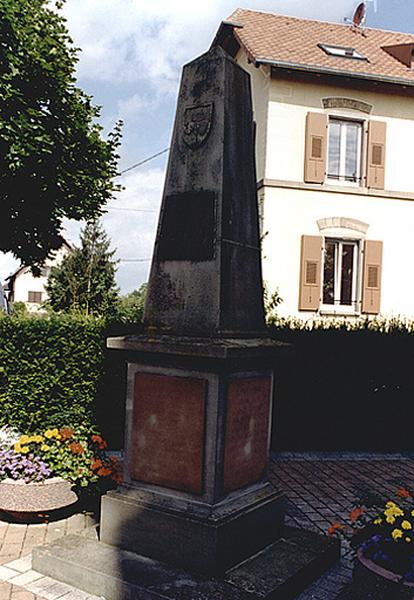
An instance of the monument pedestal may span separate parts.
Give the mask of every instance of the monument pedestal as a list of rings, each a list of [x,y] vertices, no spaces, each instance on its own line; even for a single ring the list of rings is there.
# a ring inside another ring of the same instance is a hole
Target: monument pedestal
[[[125,484],[115,492],[108,493],[102,500],[100,538],[103,542],[181,567],[212,575],[220,574],[275,541],[282,533],[284,508],[283,494],[272,488],[267,479],[273,382],[273,365],[276,355],[287,351],[288,346],[267,338],[198,338],[163,336],[154,340],[143,335],[124,338],[110,338],[107,346],[128,352],[128,390],[127,394]]]

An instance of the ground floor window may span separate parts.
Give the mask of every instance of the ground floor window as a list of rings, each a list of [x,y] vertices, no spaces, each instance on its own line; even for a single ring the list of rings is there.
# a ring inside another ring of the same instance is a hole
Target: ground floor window
[[[324,242],[323,265],[323,304],[327,306],[334,306],[344,308],[353,312],[358,311],[358,297],[360,250],[358,241],[344,240],[332,238],[325,238]]]
[[[29,291],[28,294],[28,302],[33,303],[41,303],[42,301],[42,292],[34,291]]]

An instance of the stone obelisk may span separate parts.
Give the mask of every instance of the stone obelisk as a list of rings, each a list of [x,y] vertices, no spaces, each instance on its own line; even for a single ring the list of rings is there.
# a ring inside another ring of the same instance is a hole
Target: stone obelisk
[[[129,359],[126,446],[126,483],[118,491],[107,494],[102,503],[101,540],[163,561],[209,573],[219,573],[270,543],[278,536],[283,522],[283,495],[270,486],[267,476],[274,360],[279,344],[266,338],[263,303],[250,78],[221,48],[216,48],[184,67],[144,316],[145,335],[109,339],[108,346],[135,353],[133,360]]]
[[[284,346],[266,337],[262,293],[254,152],[254,137],[249,76],[218,46],[184,68],[145,311],[145,334],[108,339],[108,347],[122,351],[128,364],[128,387],[126,403],[126,455],[124,484],[102,498],[100,541],[75,535],[34,552],[34,569],[110,600],[166,600],[200,599],[257,600],[292,597],[338,557],[338,548],[329,541],[328,547],[318,535],[283,529],[283,495],[268,482],[268,461],[274,370]]]

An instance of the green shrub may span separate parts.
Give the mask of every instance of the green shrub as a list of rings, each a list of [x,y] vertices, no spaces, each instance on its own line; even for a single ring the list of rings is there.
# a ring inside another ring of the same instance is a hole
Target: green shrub
[[[0,425],[12,425],[25,432],[32,432],[45,427],[75,426],[83,424],[93,424],[96,420],[96,401],[98,385],[102,381],[105,343],[104,330],[104,321],[96,319],[71,315],[46,318],[15,316],[11,318],[6,316],[0,317]]]

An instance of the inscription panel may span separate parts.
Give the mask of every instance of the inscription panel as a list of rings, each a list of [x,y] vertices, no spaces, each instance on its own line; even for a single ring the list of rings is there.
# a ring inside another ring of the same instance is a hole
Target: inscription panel
[[[145,373],[137,373],[135,377],[133,420],[130,448],[130,474],[132,479],[194,493],[201,494],[203,490],[203,457],[205,417],[205,406],[207,387],[207,380]]]
[[[234,379],[229,382],[227,396],[227,408],[224,457],[224,492],[227,493],[260,480],[266,474],[268,447],[270,398],[271,388],[271,377],[254,377],[242,379]]]
[[[215,192],[201,191],[193,191],[166,197],[164,203],[158,250],[158,259],[162,261],[175,260],[203,261],[212,260],[214,256],[215,222]]]

